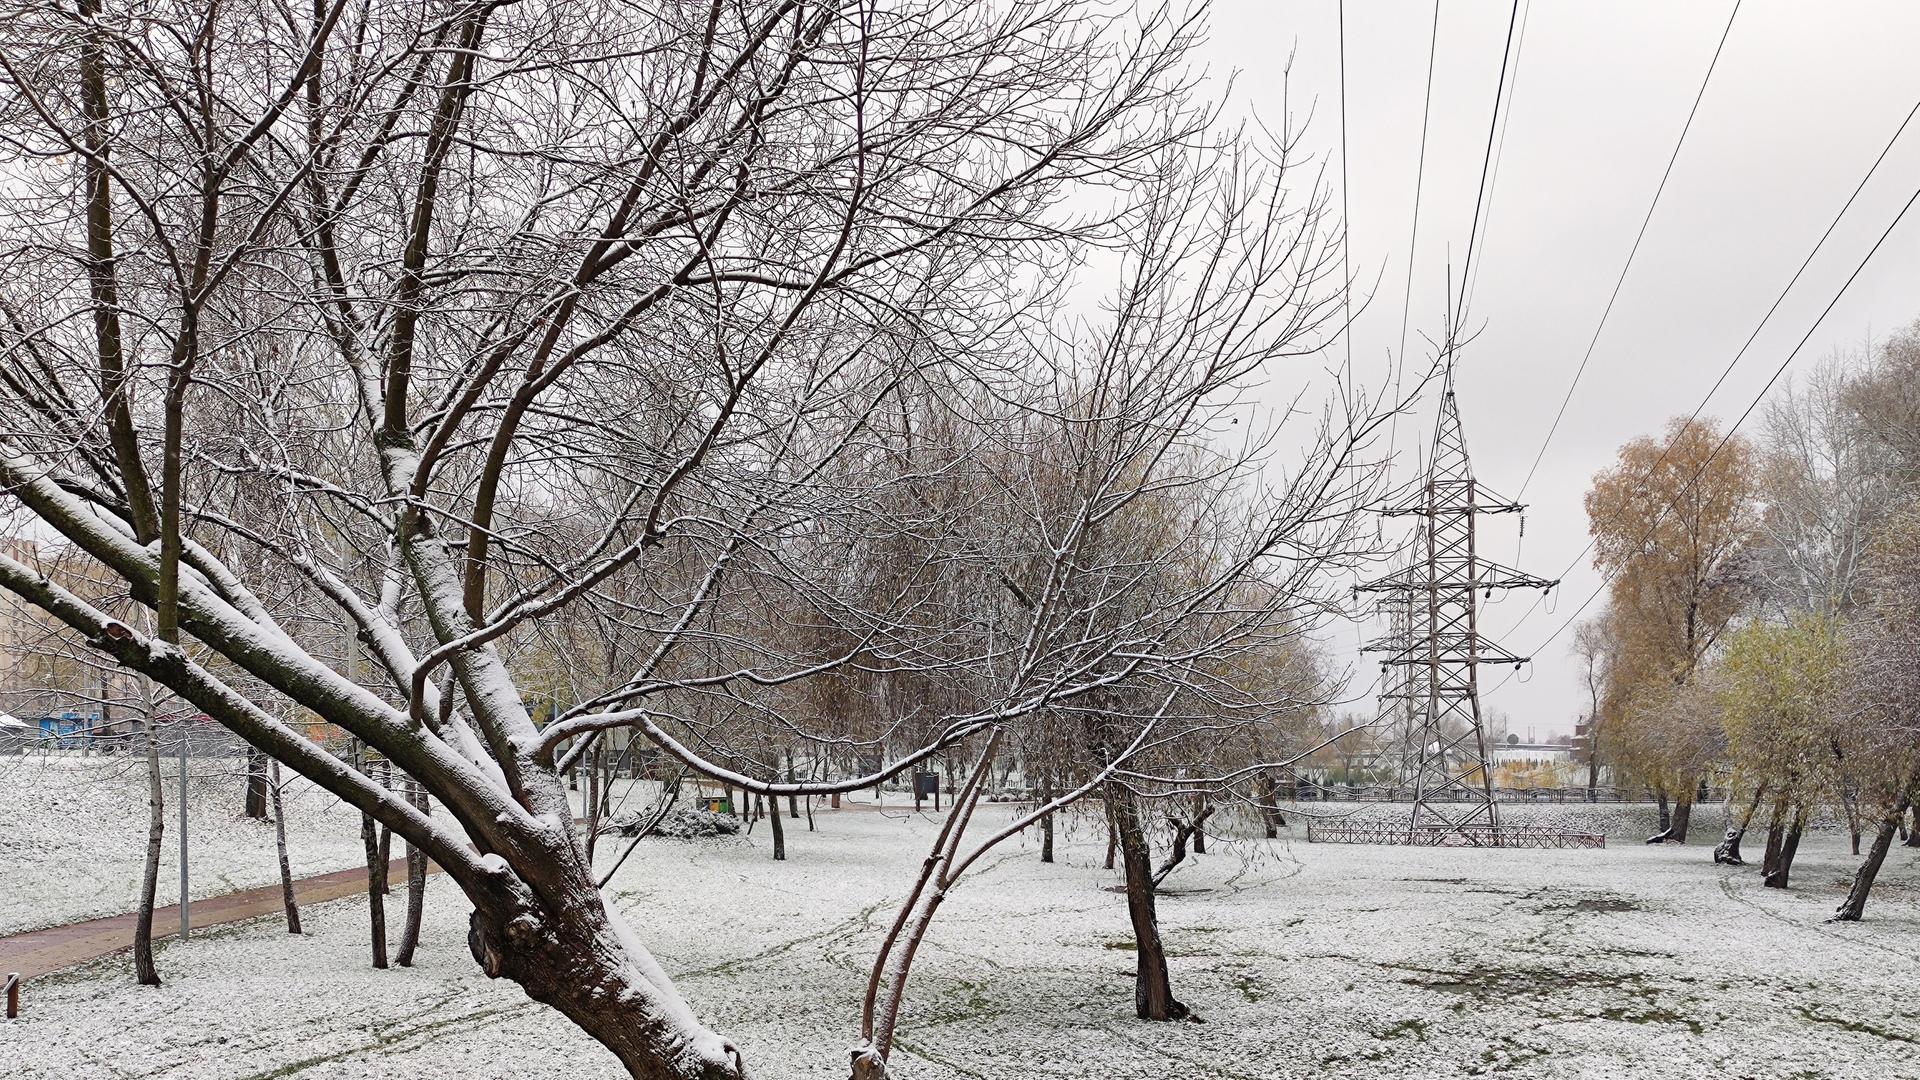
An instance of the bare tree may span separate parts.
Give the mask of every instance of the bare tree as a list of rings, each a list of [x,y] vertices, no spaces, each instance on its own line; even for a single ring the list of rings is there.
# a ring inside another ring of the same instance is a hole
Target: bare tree
[[[995,648],[1027,669],[991,707],[900,726],[896,752],[869,774],[785,783],[748,775],[701,751],[711,720],[865,657],[912,664],[921,575],[875,606],[855,560],[824,560],[885,493],[870,468],[908,436],[885,422],[896,403],[946,392],[958,365],[989,401],[1014,329],[1083,246],[1136,228],[1135,188],[1204,123],[1181,67],[1199,17],[1163,8],[1124,13],[1076,0],[901,5],[671,2],[640,10],[565,0],[281,5],[174,0],[121,10],[89,1],[0,11],[0,139],[10,184],[0,223],[5,274],[0,487],[30,515],[105,567],[156,621],[152,634],[90,601],[68,581],[0,557],[0,582],[123,666],[150,678],[436,860],[474,905],[468,943],[486,974],[513,979],[610,1048],[636,1077],[738,1077],[740,1051],[705,1027],[600,892],[574,830],[563,778],[596,732],[635,729],[670,756],[759,797],[866,788],[1047,703],[1184,661],[1191,643],[1130,657],[1119,627],[1095,664]],[[544,618],[594,605],[640,627],[645,653],[541,727],[524,705],[516,667]],[[429,816],[279,719],[291,704],[345,730],[431,794],[445,814]],[[853,648],[796,656],[739,614],[769,594],[791,599]],[[1309,464],[1267,529],[1283,552],[1347,481],[1338,456]],[[1229,257],[1302,256],[1324,270],[1326,247],[1281,232]],[[1316,321],[1327,309],[1282,298],[1268,319]],[[1043,613],[1063,612],[1043,579],[1030,581]],[[1192,585],[1188,607],[1203,610],[1220,591]],[[1067,198],[1114,193],[1108,212]]]

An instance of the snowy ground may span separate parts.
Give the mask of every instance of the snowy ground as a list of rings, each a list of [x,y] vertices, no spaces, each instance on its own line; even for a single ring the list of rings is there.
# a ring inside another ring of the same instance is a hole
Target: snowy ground
[[[1897,848],[1864,924],[1823,925],[1854,862],[1834,833],[1809,838],[1788,893],[1760,889],[1755,871],[1713,867],[1704,845],[1653,847],[1624,842],[1600,851],[1470,851],[1255,842],[1210,854],[1174,876],[1161,906],[1178,994],[1207,1022],[1152,1026],[1132,1019],[1129,941],[1123,907],[1091,832],[1063,848],[1065,862],[1047,867],[1018,842],[986,861],[949,901],[917,963],[894,1066],[909,1080],[968,1077],[1230,1078],[1504,1075],[1519,1078],[1920,1078],[1920,856]],[[379,972],[365,968],[365,902],[345,900],[308,913],[309,936],[291,940],[269,919],[162,948],[163,989],[137,989],[118,959],[33,983],[22,1022],[0,1028],[0,1056],[18,1077],[321,1078],[613,1078],[613,1059],[509,984],[485,981],[465,953],[463,904],[438,878],[419,968]],[[739,1044],[762,1080],[844,1076],[867,961],[934,827],[930,821],[856,810],[821,814],[821,832],[790,831],[791,861],[768,862],[764,825],[740,843],[645,842],[616,880],[619,901],[699,1011]]]
[[[134,910],[148,829],[148,786],[145,757],[31,753],[23,756],[0,756],[0,900],[0,935]],[[200,898],[276,882],[279,874],[272,823],[242,816],[244,758],[191,757],[188,772],[190,893]],[[305,780],[289,777],[285,789],[290,861],[297,876],[365,864],[359,815]],[[177,759],[163,760],[166,825],[157,891],[159,904],[176,903],[179,890],[179,857]]]

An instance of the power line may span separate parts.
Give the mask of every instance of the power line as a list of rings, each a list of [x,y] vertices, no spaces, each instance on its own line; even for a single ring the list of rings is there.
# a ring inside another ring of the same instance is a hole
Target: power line
[[[1531,0],[1527,0],[1521,12],[1519,32],[1513,54],[1513,77],[1507,92],[1507,103],[1500,118],[1499,139],[1493,158],[1493,171],[1487,182],[1486,198],[1488,223],[1481,228],[1479,243],[1484,247],[1486,233],[1489,229],[1500,168],[1504,158],[1504,146],[1511,120],[1512,112],[1520,76],[1520,63],[1530,18]],[[1477,287],[1477,270],[1466,284],[1462,301],[1463,312],[1469,305],[1471,296]],[[1470,249],[1475,240],[1470,236]]]
[[[1475,242],[1479,227],[1501,114],[1501,102],[1505,91],[1509,60],[1512,55],[1515,27],[1518,21],[1520,0],[1513,0],[1496,91],[1482,167],[1476,191],[1476,198],[1461,281],[1462,291],[1458,322],[1464,322],[1466,313],[1465,300],[1465,289],[1472,266]]]
[[[1920,187],[1916,189],[1793,349],[1782,362],[1681,490],[1663,506],[1635,546],[1636,550],[1642,548],[1669,511],[1691,488],[1765,397],[1844,295],[1915,203],[1920,200]],[[1618,573],[1617,569],[1605,576],[1600,584],[1564,622],[1532,652],[1537,654],[1564,632],[1611,583]],[[1514,676],[1510,673],[1500,686]]]
[[[1838,226],[1920,110],[1920,100],[1912,108],[1886,142],[1862,178],[1836,213],[1824,231],[1736,353],[1692,411],[1682,429],[1690,427],[1741,361]],[[1563,580],[1593,549],[1596,541],[1591,539],[1557,577]],[[1515,631],[1539,608],[1544,599],[1543,593],[1509,628],[1508,633]],[[1650,474],[1661,466],[1673,449],[1669,442],[1649,470]]]
[[[1623,285],[1684,144],[1743,0],[1736,0],[1734,6],[1651,202],[1591,339],[1547,434],[1515,498],[1521,498],[1541,463],[1585,371]]]
[[[1342,246],[1343,302],[1346,370],[1350,379],[1352,365],[1351,336],[1352,324],[1350,254],[1350,203],[1349,199],[1347,97],[1345,33],[1345,0],[1339,0],[1338,16],[1340,112],[1341,140]]]
[[[1398,350],[1395,355],[1394,402],[1399,404],[1402,381],[1417,239],[1419,216],[1424,177],[1424,162],[1427,143],[1440,9],[1440,0],[1434,0],[1427,75],[1424,98],[1421,139],[1416,174],[1416,185],[1403,306],[1403,317]],[[1397,432],[1398,410],[1390,423],[1390,457],[1398,454]]]

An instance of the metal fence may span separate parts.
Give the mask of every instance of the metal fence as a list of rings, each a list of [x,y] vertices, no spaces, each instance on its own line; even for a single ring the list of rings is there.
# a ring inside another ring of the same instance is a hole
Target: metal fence
[[[1308,843],[1335,843],[1410,846],[1532,848],[1605,848],[1605,834],[1571,831],[1548,826],[1510,825],[1423,826],[1416,828],[1404,824],[1344,823],[1309,823],[1306,830]]]

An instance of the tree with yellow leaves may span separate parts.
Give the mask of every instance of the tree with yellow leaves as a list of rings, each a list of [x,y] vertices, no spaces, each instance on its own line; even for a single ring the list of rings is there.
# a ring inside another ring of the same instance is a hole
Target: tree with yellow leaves
[[[1663,438],[1641,437],[1622,446],[1614,466],[1598,474],[1586,499],[1596,567],[1611,575],[1610,606],[1618,651],[1609,669],[1608,714],[1616,719],[1615,747],[1630,751],[1627,767],[1651,783],[1663,805],[1671,794],[1677,801],[1671,816],[1649,842],[1685,840],[1695,793],[1719,751],[1708,709],[1672,708],[1676,692],[1691,683],[1704,657],[1742,607],[1748,592],[1742,557],[1755,523],[1753,449],[1746,439],[1722,436],[1711,420],[1671,420]]]
[[[1838,736],[1834,697],[1840,654],[1832,621],[1804,613],[1784,623],[1753,622],[1731,634],[1711,679],[1736,783],[1746,785],[1759,798],[1770,793],[1771,806],[1763,880],[1768,887],[1786,888],[1791,864],[1812,807],[1833,790]]]

